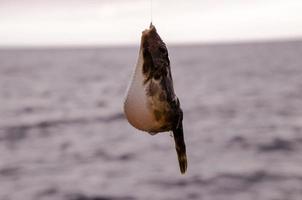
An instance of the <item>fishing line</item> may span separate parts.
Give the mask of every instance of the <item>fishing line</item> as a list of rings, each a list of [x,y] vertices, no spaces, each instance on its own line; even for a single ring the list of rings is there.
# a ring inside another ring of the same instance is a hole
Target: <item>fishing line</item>
[[[153,0],[150,0],[150,11],[151,25],[153,21]]]

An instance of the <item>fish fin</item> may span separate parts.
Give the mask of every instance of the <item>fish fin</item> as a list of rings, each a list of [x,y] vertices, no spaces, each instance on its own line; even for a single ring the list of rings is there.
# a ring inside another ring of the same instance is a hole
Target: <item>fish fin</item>
[[[173,130],[174,139],[175,143],[175,146],[178,158],[180,170],[183,175],[186,172],[187,168],[187,161],[186,150],[186,146],[184,141],[183,130],[182,124],[180,124],[177,128]]]

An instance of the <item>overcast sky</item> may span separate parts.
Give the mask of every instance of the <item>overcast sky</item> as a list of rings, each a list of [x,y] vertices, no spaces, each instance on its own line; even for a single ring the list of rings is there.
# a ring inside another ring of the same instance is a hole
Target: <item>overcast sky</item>
[[[140,40],[141,31],[150,24],[150,0],[21,0],[0,0],[0,47],[14,45],[18,46],[33,45],[101,45],[137,44]],[[219,0],[153,0],[153,21],[165,41],[169,43],[237,41],[272,39],[283,39],[302,38],[302,0],[229,0],[225,1]]]

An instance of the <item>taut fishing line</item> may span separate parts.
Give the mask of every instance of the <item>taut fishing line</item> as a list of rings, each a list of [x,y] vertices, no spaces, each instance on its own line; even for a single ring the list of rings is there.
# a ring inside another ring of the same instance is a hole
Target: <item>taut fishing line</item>
[[[150,11],[151,25],[153,21],[153,0],[150,0]]]

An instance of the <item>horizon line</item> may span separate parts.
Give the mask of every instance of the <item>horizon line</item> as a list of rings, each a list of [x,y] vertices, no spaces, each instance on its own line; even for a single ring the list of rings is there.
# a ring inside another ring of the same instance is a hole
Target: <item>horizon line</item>
[[[17,49],[58,49],[79,48],[77,49],[86,48],[124,48],[139,47],[140,45],[141,44],[136,44],[132,42],[130,43],[131,42],[127,43],[123,43],[117,44],[112,43],[104,44],[97,43],[93,44],[86,43],[80,44],[82,43],[75,44],[77,43],[71,44],[43,44],[23,45],[0,45],[0,50]],[[293,42],[302,42],[302,37],[300,36],[301,37],[275,38],[259,38],[255,39],[233,40],[210,41],[200,41],[192,42],[194,41],[184,42],[166,42],[167,45],[172,47],[187,46],[200,46],[204,45],[208,46],[217,45],[228,45],[253,44],[266,43]]]

